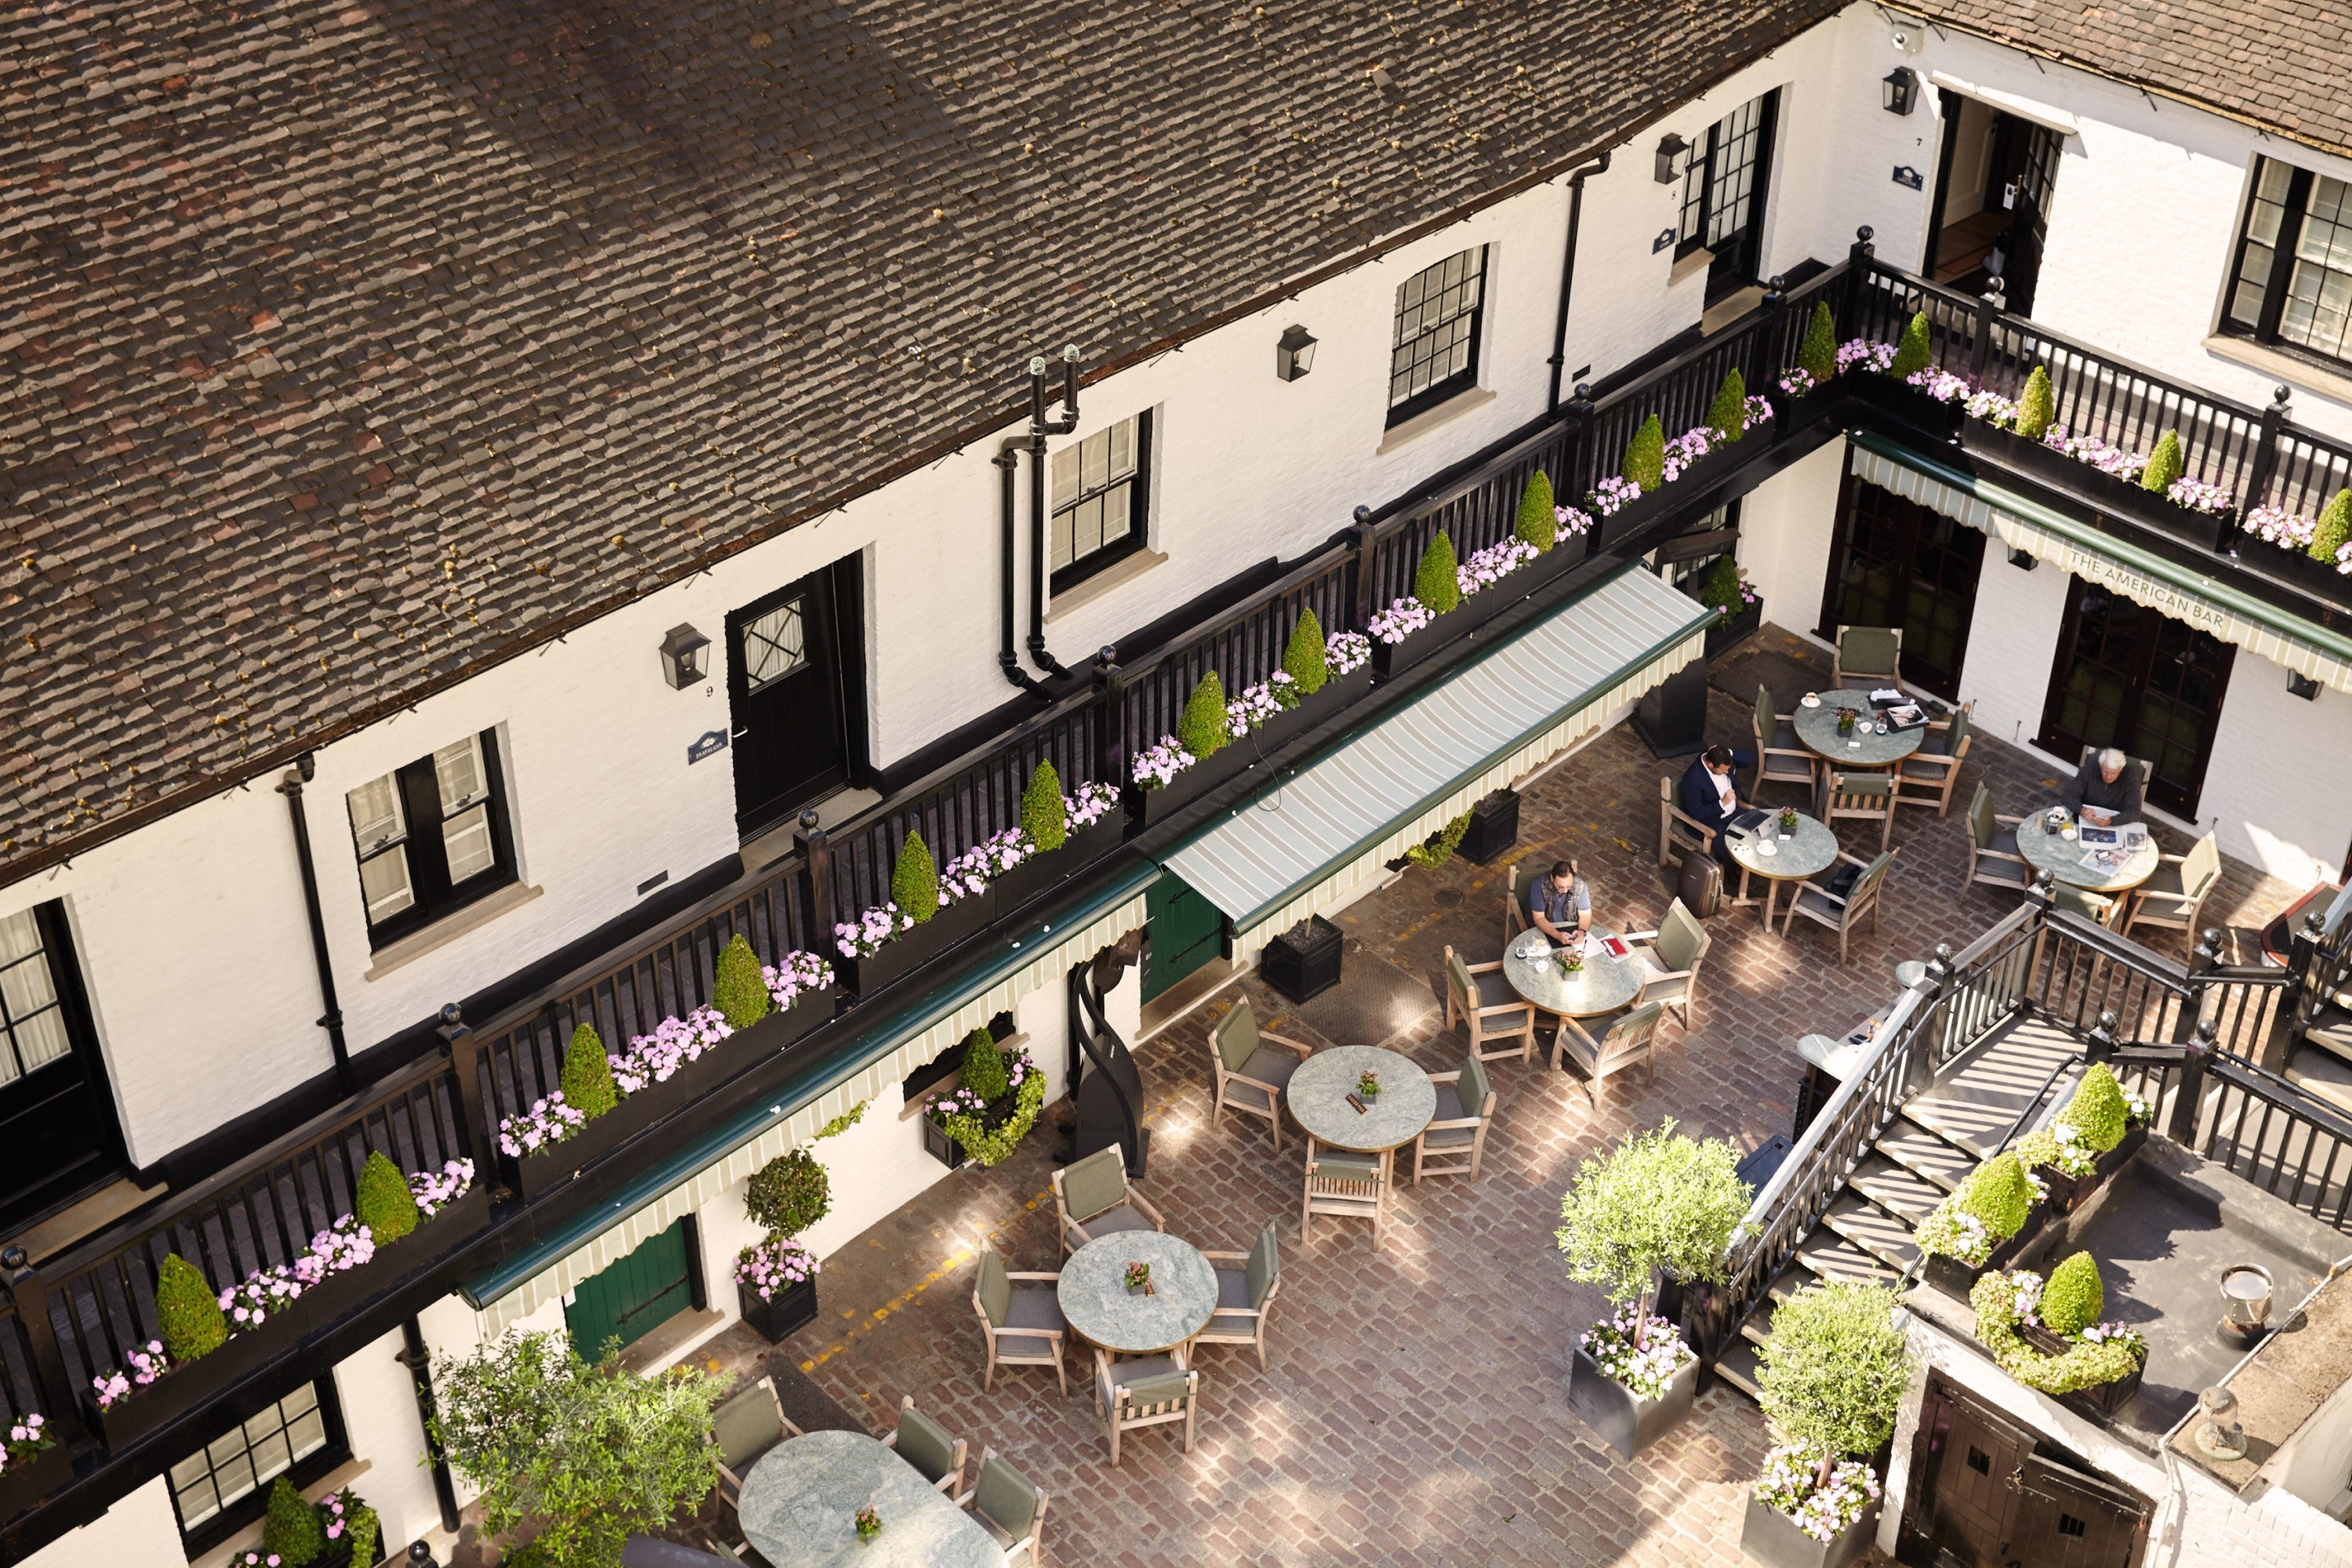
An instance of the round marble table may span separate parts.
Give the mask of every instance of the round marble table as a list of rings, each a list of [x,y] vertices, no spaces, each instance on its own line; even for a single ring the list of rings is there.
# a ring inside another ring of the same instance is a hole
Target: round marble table
[[[1596,925],[1589,934],[1582,970],[1573,975],[1563,973],[1557,949],[1538,931],[1524,931],[1506,947],[1502,973],[1512,988],[1540,1010],[1560,1016],[1582,1018],[1611,1013],[1637,1001],[1646,983],[1648,971],[1637,951],[1622,959],[1610,957],[1601,942],[1613,933]]]
[[[2109,895],[2137,888],[2152,877],[2160,861],[2160,850],[2151,835],[2140,848],[2133,852],[2111,873],[2084,865],[2084,847],[2078,839],[2048,830],[2049,807],[2028,816],[2017,828],[2018,851],[2035,869],[2050,872],[2056,880],[2090,891]],[[2065,831],[2074,831],[2076,826],[2071,817],[2065,822]]]
[[[1321,1144],[1352,1152],[1385,1153],[1415,1139],[1433,1117],[1436,1107],[1436,1088],[1419,1066],[1400,1054],[1371,1047],[1349,1046],[1317,1050],[1297,1068],[1287,1091],[1290,1110],[1302,1128]],[[1382,1090],[1360,1114],[1347,1098],[1366,1070],[1377,1073]]]
[[[1829,826],[1800,811],[1792,835],[1781,838],[1778,811],[1751,835],[1732,835],[1726,839],[1727,848],[1742,871],[1739,902],[1752,902],[1747,888],[1751,874],[1767,881],[1763,922],[1768,931],[1771,927],[1779,881],[1800,881],[1822,873],[1835,862],[1841,846]]]
[[[1213,1268],[1197,1249],[1174,1236],[1145,1230],[1113,1233],[1087,1243],[1063,1263],[1055,1293],[1064,1316],[1074,1332],[1105,1350],[1120,1354],[1150,1354],[1167,1351],[1190,1340],[1206,1325],[1216,1305],[1218,1287]],[[1128,1264],[1139,1261],[1150,1265],[1152,1291],[1129,1293],[1124,1282]]]
[[[744,1536],[774,1568],[872,1568],[876,1565],[934,1568],[1003,1568],[1005,1554],[987,1531],[935,1489],[888,1447],[859,1432],[819,1431],[788,1440],[760,1459],[744,1480],[738,1510]],[[884,1528],[869,1543],[857,1541],[854,1520],[858,1509],[874,1507]]]
[[[1867,689],[1818,692],[1819,705],[1808,708],[1801,700],[1794,712],[1793,727],[1805,745],[1832,763],[1856,768],[1886,768],[1916,752],[1929,731],[1927,725],[1885,733],[1863,733],[1859,728],[1851,737],[1836,733],[1836,716],[1839,707],[1853,709],[1862,719],[1875,723],[1884,721],[1871,706]]]

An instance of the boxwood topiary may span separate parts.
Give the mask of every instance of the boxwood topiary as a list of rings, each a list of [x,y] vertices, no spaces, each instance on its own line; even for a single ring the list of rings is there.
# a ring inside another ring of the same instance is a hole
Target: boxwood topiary
[[[1300,697],[1311,696],[1319,691],[1329,680],[1327,655],[1327,637],[1314,610],[1307,608],[1303,611],[1286,644],[1282,664],[1283,670],[1290,676]]]
[[[1837,374],[1836,351],[1836,325],[1827,301],[1819,301],[1809,321],[1798,353],[1798,365],[1809,374],[1816,386],[1825,384]]]
[[[2335,564],[2337,552],[2352,534],[2352,489],[2339,489],[2324,509],[2315,522],[2313,539],[2306,551],[2310,558]]]
[[[2033,1204],[2032,1194],[2022,1164],[2014,1152],[2003,1152],[1979,1168],[1969,1180],[1961,1207],[1984,1224],[1989,1234],[1995,1239],[2005,1239],[2020,1232]]]
[[[2058,1119],[2073,1128],[2084,1144],[2095,1153],[2104,1154],[2119,1145],[2128,1127],[2128,1110],[2119,1085],[2108,1065],[2098,1063],[2089,1067]]]
[[[1514,525],[1515,536],[1541,553],[1548,552],[1556,543],[1558,524],[1556,494],[1547,473],[1538,468],[1530,477],[1522,493]]]
[[[1038,854],[1058,848],[1067,841],[1066,804],[1058,774],[1050,761],[1040,761],[1022,795],[1021,826]]]
[[[890,884],[892,899],[900,913],[919,924],[935,917],[940,904],[938,873],[935,860],[919,831],[909,831],[894,865]]]
[[[2029,439],[2040,440],[2054,419],[2054,392],[2046,369],[2037,364],[2029,376],[2021,394],[2013,424],[2015,433]]]
[[[745,1206],[748,1215],[769,1233],[788,1237],[797,1235],[822,1220],[830,1210],[829,1178],[824,1168],[806,1148],[797,1148],[766,1163],[752,1174],[747,1185]]]
[[[768,1016],[774,1009],[774,1000],[762,975],[760,961],[740,931],[727,943],[717,957],[711,1003],[733,1031],[748,1028]]]
[[[159,1267],[155,1289],[159,1336],[172,1363],[182,1363],[197,1359],[217,1349],[227,1337],[227,1321],[214,1291],[199,1268],[174,1252],[166,1256]]]
[[[2103,1283],[2095,1261],[2087,1251],[2076,1253],[2058,1265],[2050,1275],[2041,1301],[2040,1315],[2045,1326],[2057,1334],[2072,1338],[2099,1321],[2104,1304]]]
[[[1413,596],[1434,615],[1443,615],[1457,607],[1462,598],[1458,576],[1458,560],[1450,537],[1441,529],[1433,535],[1421,558],[1415,572]]]
[[[609,1112],[617,1102],[617,1091],[606,1051],[593,1026],[584,1023],[578,1026],[565,1053],[560,1074],[560,1085],[566,1103],[591,1120]]]
[[[1218,672],[1212,668],[1201,679],[1188,700],[1178,723],[1177,740],[1195,759],[1206,760],[1229,741],[1227,702]]]
[[[1658,489],[1664,484],[1664,435],[1660,419],[1654,414],[1646,417],[1628,444],[1623,456],[1621,469],[1622,477],[1638,487],[1645,494]]]
[[[1707,425],[1717,430],[1725,441],[1735,441],[1740,438],[1746,429],[1747,395],[1743,374],[1735,367],[1727,371],[1710,405],[1706,418]]]
[[[379,1247],[399,1239],[413,1232],[421,1220],[420,1210],[404,1176],[381,1151],[370,1152],[356,1185],[353,1212],[358,1222],[369,1229],[373,1242]]]
[[[2161,437],[2142,474],[2140,483],[2143,489],[2159,495],[2166,493],[2173,483],[2180,478],[2185,468],[2181,442],[2177,431],[2168,429]]]
[[[1923,312],[1915,312],[1900,337],[1888,374],[1901,381],[1928,367],[1931,356],[1928,321]]]
[[[990,1032],[985,1028],[975,1028],[966,1038],[961,1079],[963,1087],[992,1104],[1009,1092],[1011,1087],[1007,1067]]]
[[[293,1568],[299,1568],[316,1560],[325,1551],[326,1538],[316,1508],[299,1493],[287,1477],[281,1475],[275,1481],[268,1500],[262,1544],[264,1552]]]

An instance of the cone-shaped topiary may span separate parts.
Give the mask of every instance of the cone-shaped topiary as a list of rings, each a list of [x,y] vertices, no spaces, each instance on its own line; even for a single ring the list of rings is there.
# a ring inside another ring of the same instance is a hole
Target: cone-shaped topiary
[[[1458,577],[1458,560],[1449,535],[1441,530],[1434,533],[1420,560],[1415,573],[1413,596],[1433,615],[1446,614],[1457,606],[1462,598]]]
[[[2180,440],[2176,430],[2167,430],[2160,438],[2141,476],[2140,484],[2147,490],[2162,496],[2182,474],[2185,467]]]
[[[167,1256],[158,1269],[155,1297],[160,1338],[172,1363],[183,1363],[202,1357],[218,1348],[227,1337],[226,1317],[203,1273],[194,1265],[175,1253]]]
[[[2021,1230],[2034,1201],[2021,1163],[2014,1152],[2003,1152],[1979,1168],[1969,1179],[1961,1207],[1984,1224],[1989,1234],[1996,1239],[2006,1239]]]
[[[2338,551],[2352,534],[2352,488],[2338,490],[2317,518],[2312,542],[2306,549],[2311,558],[2333,564]]]
[[[2041,1302],[2040,1315],[2044,1324],[2055,1333],[2071,1338],[2099,1321],[2104,1303],[2103,1283],[2094,1258],[2086,1252],[2078,1252],[2059,1264],[2049,1276]]]
[[[1313,609],[1305,608],[1287,642],[1282,663],[1283,670],[1290,676],[1300,697],[1310,696],[1320,690],[1329,679],[1327,656],[1327,637]]]
[[[380,1247],[412,1233],[420,1222],[420,1211],[405,1177],[381,1151],[369,1153],[355,1189],[353,1213],[358,1222],[369,1229],[373,1242]]]
[[[1219,674],[1213,668],[1204,675],[1191,695],[1179,720],[1176,737],[1181,746],[1197,759],[1205,760],[1226,743],[1229,738],[1227,703]]]
[[[1541,553],[1548,552],[1557,541],[1557,503],[1554,489],[1547,473],[1538,468],[1530,477],[1521,497],[1514,526],[1515,536]]]
[[[747,1029],[774,1011],[774,1000],[763,978],[759,959],[740,931],[722,948],[716,962],[711,1002],[732,1030]]]
[[[605,1048],[593,1026],[583,1023],[578,1026],[565,1053],[560,1074],[560,1085],[567,1103],[591,1120],[610,1111],[617,1102],[617,1092]]]
[[[1798,365],[1811,376],[1816,386],[1824,384],[1837,374],[1835,322],[1828,303],[1821,300],[1810,320],[1798,353]]]
[[[1931,356],[1928,323],[1924,312],[1915,312],[1906,325],[1898,342],[1888,374],[1899,380],[1928,368]]]
[[[2054,419],[2054,392],[2045,367],[2037,365],[2030,374],[2019,398],[2013,426],[2016,434],[2030,439],[2040,440]]]
[[[788,1237],[798,1235],[824,1217],[830,1209],[829,1177],[824,1166],[804,1148],[797,1148],[764,1164],[749,1178],[745,1198],[746,1215],[769,1233]]]
[[[890,884],[892,900],[900,912],[919,923],[926,922],[936,915],[940,903],[938,873],[935,859],[919,831],[910,831],[901,847],[893,868]]]
[[[1645,494],[1658,489],[1664,483],[1664,441],[1661,421],[1653,414],[1646,418],[1629,442],[1622,458],[1621,468],[1622,477],[1638,487]]]
[[[2119,1145],[2128,1127],[2128,1110],[2117,1080],[2105,1063],[2088,1067],[2074,1093],[2058,1118],[2074,1130],[2084,1144],[2095,1153],[2105,1153]]]
[[[1727,372],[1708,410],[1706,424],[1717,431],[1725,441],[1737,441],[1746,429],[1747,395],[1743,374],[1735,367]]]
[[[1049,761],[1040,761],[1024,792],[1021,807],[1022,827],[1039,854],[1063,847],[1067,837],[1066,803],[1056,770]]]
[[[962,1071],[962,1085],[984,1100],[992,1103],[1009,1092],[1011,1088],[1007,1068],[991,1033],[986,1028],[976,1028],[967,1037]]]
[[[286,1476],[278,1477],[268,1500],[262,1544],[264,1553],[293,1568],[299,1568],[316,1560],[325,1550],[326,1537],[316,1509],[297,1491]]]

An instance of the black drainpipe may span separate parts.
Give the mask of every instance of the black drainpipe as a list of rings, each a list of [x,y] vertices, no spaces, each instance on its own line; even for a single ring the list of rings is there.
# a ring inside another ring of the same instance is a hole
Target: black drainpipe
[[[288,799],[324,1015],[316,1022],[328,1032],[339,1091],[348,1095],[352,1089],[348,1052],[335,986],[302,796],[302,786],[315,775],[315,755],[307,752],[297,759],[296,769],[284,777],[277,790]]]
[[[1031,530],[1031,616],[1027,648],[1031,662],[1057,678],[1070,673],[1051,656],[1046,647],[1044,628],[1046,578],[1046,437],[1071,433],[1078,423],[1077,348],[1072,344],[1064,349],[1063,413],[1057,419],[1046,420],[1045,388],[1046,362],[1041,355],[1033,359],[1029,366],[1032,382],[1032,416],[1029,442],[1032,459]]]
[[[1568,327],[1580,224],[1581,203],[1586,177],[1608,171],[1612,153],[1605,150],[1596,161],[1571,174],[1569,182],[1570,196],[1554,346],[1549,361],[1550,371],[1548,411],[1559,407],[1565,353],[1565,339]]]
[[[443,1530],[454,1534],[460,1530],[461,1519],[451,1474],[441,1449],[432,1434],[436,1405],[430,1380],[429,1358],[417,1318],[411,1316],[401,1324],[404,1348],[394,1358],[411,1373],[421,1426],[425,1433],[433,1481]]]
[[[1045,696],[1043,685],[1020,667],[1016,640],[1016,477],[1023,442],[1016,439],[1006,441],[992,461],[999,468],[1002,479],[1001,512],[1001,644],[997,658],[1002,672],[1009,682],[1024,690]]]

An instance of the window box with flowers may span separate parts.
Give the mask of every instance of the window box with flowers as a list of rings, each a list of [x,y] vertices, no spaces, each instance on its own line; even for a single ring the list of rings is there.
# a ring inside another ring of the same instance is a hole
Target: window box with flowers
[[[1760,595],[1751,585],[1733,555],[1727,552],[1695,584],[1685,585],[1697,599],[1717,612],[1718,619],[1706,627],[1704,648],[1705,657],[1711,660],[1759,630],[1763,615]]]
[[[26,1411],[0,1421],[0,1523],[5,1522],[64,1487],[72,1478],[72,1460],[67,1447],[47,1434],[47,1418],[36,1411]]]
[[[2048,1182],[2041,1173],[2028,1169],[2016,1151],[2007,1151],[1979,1165],[1915,1228],[1914,1243],[1926,1257],[1923,1272],[1927,1283],[1964,1300],[1980,1275],[2004,1268],[2038,1239],[2049,1217]]]
[[[2249,508],[2240,525],[2239,550],[2245,564],[2338,605],[2352,603],[2352,489],[2339,489],[2314,515],[2269,502]],[[2255,542],[2276,548],[2258,548]]]
[[[950,862],[948,874],[943,876],[920,832],[909,830],[901,842],[890,879],[888,902],[862,910],[855,920],[836,922],[835,959],[843,984],[859,998],[867,997],[982,929],[992,917],[996,900],[982,863],[968,854]]]
[[[2051,1395],[2102,1423],[2118,1412],[2138,1391],[2146,1366],[2147,1344],[2142,1333],[2124,1323],[2098,1321],[2104,1303],[2103,1281],[2089,1253],[2077,1252],[2043,1277],[2026,1270],[1988,1272],[1973,1286],[1969,1301],[1976,1316],[1975,1335],[2004,1372],[2022,1385]]]
[[[1816,301],[1800,342],[1794,363],[1782,368],[1763,390],[1774,415],[1777,434],[1784,437],[1800,433],[1827,416],[1849,389],[1836,384],[1841,374],[1856,362],[1841,359],[1834,317],[1827,301]]]
[[[925,1149],[953,1169],[968,1159],[986,1169],[1003,1162],[1034,1125],[1044,1100],[1045,1077],[1014,1037],[1000,1043],[983,1027],[967,1037],[958,1087],[932,1096],[922,1115]]]
[[[1370,642],[1360,633],[1326,634],[1313,610],[1306,610],[1294,625],[1281,666],[1229,699],[1222,677],[1212,668],[1196,684],[1173,732],[1134,757],[1127,798],[1131,817],[1145,826],[1164,821],[1223,783],[1257,765],[1306,729],[1327,719],[1370,689],[1373,657]]]
[[[981,856],[993,886],[997,913],[1003,914],[1024,906],[1118,846],[1127,824],[1118,791],[1106,784],[1087,783],[1066,794],[1052,762],[1040,761],[1022,795],[1019,824],[966,853]]]
[[[1308,608],[1295,625],[1280,667],[1264,681],[1244,690],[1236,717],[1248,720],[1247,741],[1260,757],[1271,756],[1299,736],[1349,707],[1370,690],[1374,678],[1370,645],[1360,633],[1326,634],[1317,615]]]
[[[2047,1210],[2053,1219],[2072,1213],[2111,1181],[2146,1142],[2152,1115],[2151,1102],[2123,1090],[2109,1067],[2101,1062],[2086,1068],[2070,1098],[2044,1126],[2018,1140],[2016,1150],[2022,1163],[2047,1185]]]

